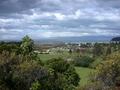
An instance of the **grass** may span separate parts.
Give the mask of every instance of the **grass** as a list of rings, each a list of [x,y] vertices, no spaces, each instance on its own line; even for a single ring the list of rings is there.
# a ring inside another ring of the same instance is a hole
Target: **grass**
[[[39,54],[40,59],[44,62],[46,62],[46,61],[51,59],[54,58],[61,58],[65,59],[72,58],[76,57],[78,54],[76,53],[70,54],[66,52],[62,52],[64,53],[57,53],[43,54]]]
[[[81,67],[75,67],[76,71],[79,75],[81,79],[80,82],[80,86],[83,86],[90,82],[89,80],[89,76],[91,72],[92,73],[96,70],[93,69]]]

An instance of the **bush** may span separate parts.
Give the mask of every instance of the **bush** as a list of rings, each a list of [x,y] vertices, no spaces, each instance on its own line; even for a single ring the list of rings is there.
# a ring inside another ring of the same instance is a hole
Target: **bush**
[[[0,90],[29,90],[32,84],[33,83],[38,80],[38,81],[42,82],[40,84],[42,85],[42,89],[46,88],[44,87],[44,83],[47,82],[47,79],[49,75],[49,71],[42,66],[36,61],[31,59],[29,56],[17,55],[13,53],[10,54],[6,52],[2,53],[4,54],[0,54]]]
[[[95,60],[93,58],[86,56],[81,56],[83,57],[79,57],[75,58],[74,62],[75,66],[87,67],[91,66],[89,65]]]
[[[62,59],[53,59],[48,62],[46,66],[44,66],[38,63],[38,61],[34,60],[29,56],[17,55],[13,53],[5,53],[5,52],[2,54],[0,54],[0,90],[31,90],[29,89],[34,90],[73,90],[79,83],[80,78],[79,77],[75,70],[74,66],[70,65],[67,61],[65,61]]]
[[[37,81],[33,83],[31,88],[29,89],[32,90],[41,90],[41,86],[39,82]]]
[[[120,54],[118,53],[114,53],[106,57],[105,61],[103,62],[98,66],[96,71],[94,75],[93,74],[90,80],[92,80],[90,81],[92,82],[83,87],[78,88],[78,90],[120,90]]]
[[[95,80],[98,81],[98,80],[101,81],[105,86],[106,87],[113,88],[120,87],[120,54],[118,53],[114,53],[110,55],[109,55],[104,62],[97,67],[97,72],[98,70]]]
[[[79,76],[76,72],[74,66],[71,65],[66,61],[62,59],[53,59],[49,61],[48,60],[47,67],[51,69],[53,74],[53,79],[51,80],[51,84],[53,80],[54,81],[52,85],[53,85],[54,89],[51,90],[72,90],[79,84],[79,80],[80,80]]]

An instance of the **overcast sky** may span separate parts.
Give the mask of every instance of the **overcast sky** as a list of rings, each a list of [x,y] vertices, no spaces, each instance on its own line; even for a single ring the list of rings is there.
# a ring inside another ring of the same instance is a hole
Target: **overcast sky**
[[[12,39],[10,40],[19,39],[23,37],[23,36],[28,35],[32,37],[33,39],[48,38],[70,37],[74,37],[95,36],[104,37],[111,36],[109,37],[119,36],[120,34],[120,0],[0,0],[0,40],[5,40]]]

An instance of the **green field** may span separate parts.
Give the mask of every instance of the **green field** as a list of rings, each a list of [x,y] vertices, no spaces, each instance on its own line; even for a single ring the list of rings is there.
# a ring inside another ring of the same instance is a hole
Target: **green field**
[[[89,75],[95,71],[94,69],[87,68],[79,67],[75,67],[75,68],[81,79],[80,82],[80,86],[84,86],[85,84],[89,83]]]
[[[66,53],[68,52],[64,52],[62,53],[57,53],[45,54],[39,54],[40,59],[44,62],[46,62],[46,61],[51,59],[54,58],[61,58],[65,59],[72,58],[76,57],[78,54],[76,53],[72,54]]]

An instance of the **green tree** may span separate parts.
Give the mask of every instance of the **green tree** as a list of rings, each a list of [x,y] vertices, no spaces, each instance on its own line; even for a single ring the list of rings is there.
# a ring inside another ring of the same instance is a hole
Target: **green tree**
[[[83,87],[80,87],[76,90],[120,90],[120,53],[113,53],[106,57],[105,61],[100,64],[96,69],[95,73],[90,76],[91,83],[89,83]]]
[[[39,82],[37,81],[33,83],[30,89],[31,90],[41,90],[41,86]]]
[[[120,54],[119,53],[115,53],[110,55],[106,58],[105,62],[104,62],[97,67],[97,72],[96,76],[93,77],[95,77],[95,81],[97,81],[101,82],[103,86],[100,87],[107,88],[109,88],[106,90],[115,90],[116,87],[120,87]],[[119,90],[120,88],[118,89]]]
[[[20,46],[23,54],[25,55],[31,53],[33,50],[34,43],[32,39],[28,36],[26,36],[22,39],[22,43],[21,46]]]
[[[17,90],[29,90],[31,88],[32,90],[36,89],[36,90],[40,89],[38,90],[42,89],[40,90],[46,90],[47,87],[46,86],[49,75],[49,73],[47,69],[46,69],[42,66],[40,66],[37,62],[29,61],[25,62],[27,61],[24,62],[19,65],[18,66],[14,72],[13,78],[14,82],[17,82],[15,83],[16,89]]]
[[[101,44],[97,43],[95,43],[93,51],[93,56],[95,57],[103,55],[103,46]]]
[[[37,87],[42,90],[48,90],[46,86],[48,81],[49,73],[49,71],[42,66],[37,62],[31,58],[26,56],[21,55],[17,55],[13,53],[9,54],[11,53],[5,53],[5,52],[2,54],[0,54],[0,90],[29,90],[32,86],[32,89],[36,87]],[[34,86],[37,85],[37,82],[34,81],[39,81],[41,86],[42,87]]]
[[[106,55],[110,55],[112,52],[112,50],[110,46],[108,46],[106,51]]]
[[[74,60],[75,67],[76,66],[87,67],[91,66],[89,65],[94,62],[94,59],[88,56],[83,56],[81,57],[76,57]]]
[[[69,54],[72,54],[72,49],[69,49]]]
[[[75,86],[77,86],[79,83],[80,78],[79,77],[75,70],[75,69],[72,65],[68,64],[70,63],[66,61],[60,58],[58,59],[53,59],[47,62],[47,67],[52,69],[53,75],[53,79],[51,81],[52,85],[50,85],[54,87],[55,88],[51,90],[73,90]],[[52,84],[52,81],[55,81],[55,83],[53,82]]]

